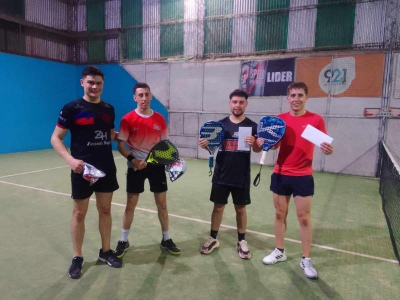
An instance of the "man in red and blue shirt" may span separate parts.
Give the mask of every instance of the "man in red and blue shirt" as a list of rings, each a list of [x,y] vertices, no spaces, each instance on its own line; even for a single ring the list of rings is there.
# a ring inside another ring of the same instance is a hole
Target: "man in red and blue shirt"
[[[82,72],[81,85],[85,91],[82,98],[68,103],[63,107],[59,115],[57,124],[51,138],[51,143],[54,149],[65,161],[71,167],[71,180],[73,204],[73,213],[71,223],[71,233],[74,256],[68,274],[71,278],[76,279],[80,277],[83,264],[82,246],[85,232],[85,219],[88,209],[90,196],[95,192],[97,209],[99,216],[99,227],[102,243],[102,247],[99,252],[98,260],[106,263],[112,267],[122,267],[122,261],[116,257],[110,247],[111,227],[112,223],[111,214],[111,203],[113,192],[119,188],[116,175],[116,168],[113,157],[111,143],[117,134],[114,130],[114,123],[115,115],[113,106],[99,98],[103,90],[104,76],[101,70],[94,66],[88,66]],[[82,177],[85,162],[106,173],[105,177],[99,178],[93,185]],[[71,154],[66,150],[63,140],[69,130],[71,134]]]

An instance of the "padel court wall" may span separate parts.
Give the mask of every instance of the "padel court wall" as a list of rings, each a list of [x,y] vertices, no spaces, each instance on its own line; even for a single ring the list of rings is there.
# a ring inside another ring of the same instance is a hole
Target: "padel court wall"
[[[381,108],[383,94],[385,54],[381,53],[372,54],[379,56],[379,74],[374,73],[376,69],[376,62],[370,60],[375,57],[368,54],[335,53],[327,56],[334,64],[338,58],[354,60],[354,77],[347,91],[334,95],[318,91],[318,78],[309,74],[321,72],[318,68],[320,57],[300,57],[299,60],[310,60],[303,67],[304,73],[300,79],[305,81],[310,87],[310,98],[307,105],[308,110],[321,114],[325,119],[329,135],[334,138],[335,152],[330,156],[323,156],[317,147],[315,152],[313,168],[317,171],[321,171],[375,177],[378,167],[380,130],[385,130],[387,144],[400,153],[398,137],[400,130],[400,119],[390,118],[385,129],[381,125],[381,118],[364,116],[365,108]],[[170,119],[170,138],[178,146],[181,156],[206,159],[209,153],[197,146],[199,128],[205,121],[221,119],[229,114],[229,94],[235,89],[240,88],[242,61],[210,60],[211,61],[193,62],[127,63],[122,66],[135,78],[149,83],[160,102],[168,108]],[[288,110],[286,96],[250,97],[246,115],[256,122],[264,115],[274,115]],[[400,83],[397,65],[400,58],[395,55],[393,73],[393,82],[391,98],[391,106],[400,107],[400,88],[395,89]],[[270,151],[267,155],[267,165],[273,165],[278,151]],[[256,60],[272,60],[280,58],[271,56],[261,58],[257,56]],[[260,154],[252,154],[252,162],[259,162]],[[299,65],[296,61],[295,79],[298,80]],[[360,68],[359,63],[365,66]]]
[[[80,84],[81,72],[84,67],[8,54],[0,53],[0,80],[1,84],[0,95],[1,110],[0,127],[2,131],[2,141],[0,145],[0,154],[47,149],[51,148],[50,137],[56,124],[59,112],[65,103],[77,99],[83,95],[83,90]],[[117,130],[122,116],[137,106],[132,98],[133,92],[132,88],[137,81],[118,64],[99,65],[105,75],[105,84],[102,99],[112,104],[115,108],[116,116],[115,125]],[[152,108],[160,112],[168,119],[167,109],[156,99],[152,100]],[[69,135],[64,140],[66,145],[69,146]]]
[[[118,130],[120,120],[125,113],[135,108],[135,104],[132,99],[132,86],[138,81],[144,81],[150,84],[155,98],[152,102],[152,108],[162,113],[169,121],[171,139],[178,147],[182,157],[206,159],[209,153],[197,146],[199,127],[207,120],[218,120],[229,114],[228,98],[229,93],[240,86],[242,60],[228,61],[211,61],[197,62],[173,62],[100,65],[105,74],[105,85],[102,98],[113,104],[116,110],[116,129]],[[3,85],[0,91],[1,111],[0,125],[3,130],[3,141],[0,145],[0,154],[51,148],[49,140],[57,120],[58,113],[64,103],[82,96],[82,88],[79,83],[80,74],[83,67],[7,54],[0,53],[0,79]],[[381,108],[382,96],[363,96],[363,89],[368,89],[370,81],[365,77],[360,86],[358,96],[339,97],[331,96],[311,95],[306,109],[323,115],[327,124],[328,133],[334,138],[335,154],[326,158],[316,148],[314,162],[314,170],[366,176],[376,176],[378,160],[378,146],[381,127],[381,119],[364,117],[364,108]],[[285,95],[284,96],[250,97],[246,115],[257,122],[263,115],[275,115],[288,109]],[[386,135],[386,142],[395,155],[399,156],[400,143],[398,137],[400,126],[400,119],[390,118],[385,129]],[[394,59],[391,106],[400,108],[399,58],[397,54]],[[270,151],[267,156],[267,164],[273,165],[277,155],[277,151]],[[306,81],[310,88],[310,92],[314,90],[315,80],[310,79]],[[259,162],[260,154],[252,154],[252,162]],[[278,57],[256,58],[270,60]],[[363,76],[373,76],[367,71]],[[68,147],[69,138],[65,140]],[[351,55],[341,54],[345,57]]]

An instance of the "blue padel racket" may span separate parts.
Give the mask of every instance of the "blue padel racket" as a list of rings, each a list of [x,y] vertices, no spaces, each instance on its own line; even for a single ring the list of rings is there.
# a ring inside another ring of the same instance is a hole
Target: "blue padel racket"
[[[166,140],[162,140],[156,144],[151,150],[148,155],[148,156],[145,161],[150,164],[167,165],[169,165],[173,163],[179,159],[179,153],[177,149],[170,141]]]
[[[210,156],[209,157],[209,169],[210,167],[209,176],[213,175],[212,174],[213,163],[214,157],[214,153],[220,146],[224,137],[225,133],[225,131],[222,124],[218,122],[213,121],[209,121],[205,123],[204,123],[200,129],[200,138],[204,138],[208,140],[209,144],[206,148],[209,152]]]
[[[265,116],[260,119],[257,130],[258,138],[264,138],[264,143],[262,146],[262,155],[260,161],[260,168],[259,172],[253,182],[254,186],[256,186],[260,183],[261,170],[264,163],[267,151],[268,151],[280,141],[284,134],[286,126],[285,122],[281,119],[277,117],[271,116]]]

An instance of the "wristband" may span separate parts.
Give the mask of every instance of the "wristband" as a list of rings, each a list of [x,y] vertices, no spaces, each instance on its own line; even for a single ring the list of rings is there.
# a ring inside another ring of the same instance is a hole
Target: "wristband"
[[[134,156],[130,154],[127,156],[127,160],[131,162],[134,158]]]

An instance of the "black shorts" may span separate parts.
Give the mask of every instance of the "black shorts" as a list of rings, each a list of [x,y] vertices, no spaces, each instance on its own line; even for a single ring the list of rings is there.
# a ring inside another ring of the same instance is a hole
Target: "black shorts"
[[[293,194],[293,197],[300,196],[305,197],[314,195],[314,180],[312,175],[302,176],[288,176],[274,173],[271,175],[271,179],[270,190],[275,194],[288,196]]]
[[[247,205],[251,203],[250,194],[250,188],[241,188],[224,185],[213,183],[211,192],[210,197],[210,201],[211,201],[217,204],[228,204],[228,198],[231,193],[233,202],[235,205]]]
[[[71,198],[76,200],[85,199],[89,198],[94,192],[109,193],[113,192],[119,188],[116,173],[112,173],[106,174],[106,176],[98,179],[93,185],[90,185],[90,182],[84,179],[82,175],[77,173],[71,172],[71,179],[72,193]]]
[[[127,182],[126,189],[127,193],[137,194],[144,192],[144,184],[146,179],[149,179],[150,191],[154,193],[159,193],[164,192],[168,190],[166,174],[164,166],[157,166],[149,164],[144,169],[135,171],[133,168],[128,168],[127,174],[126,179],[127,177]]]

